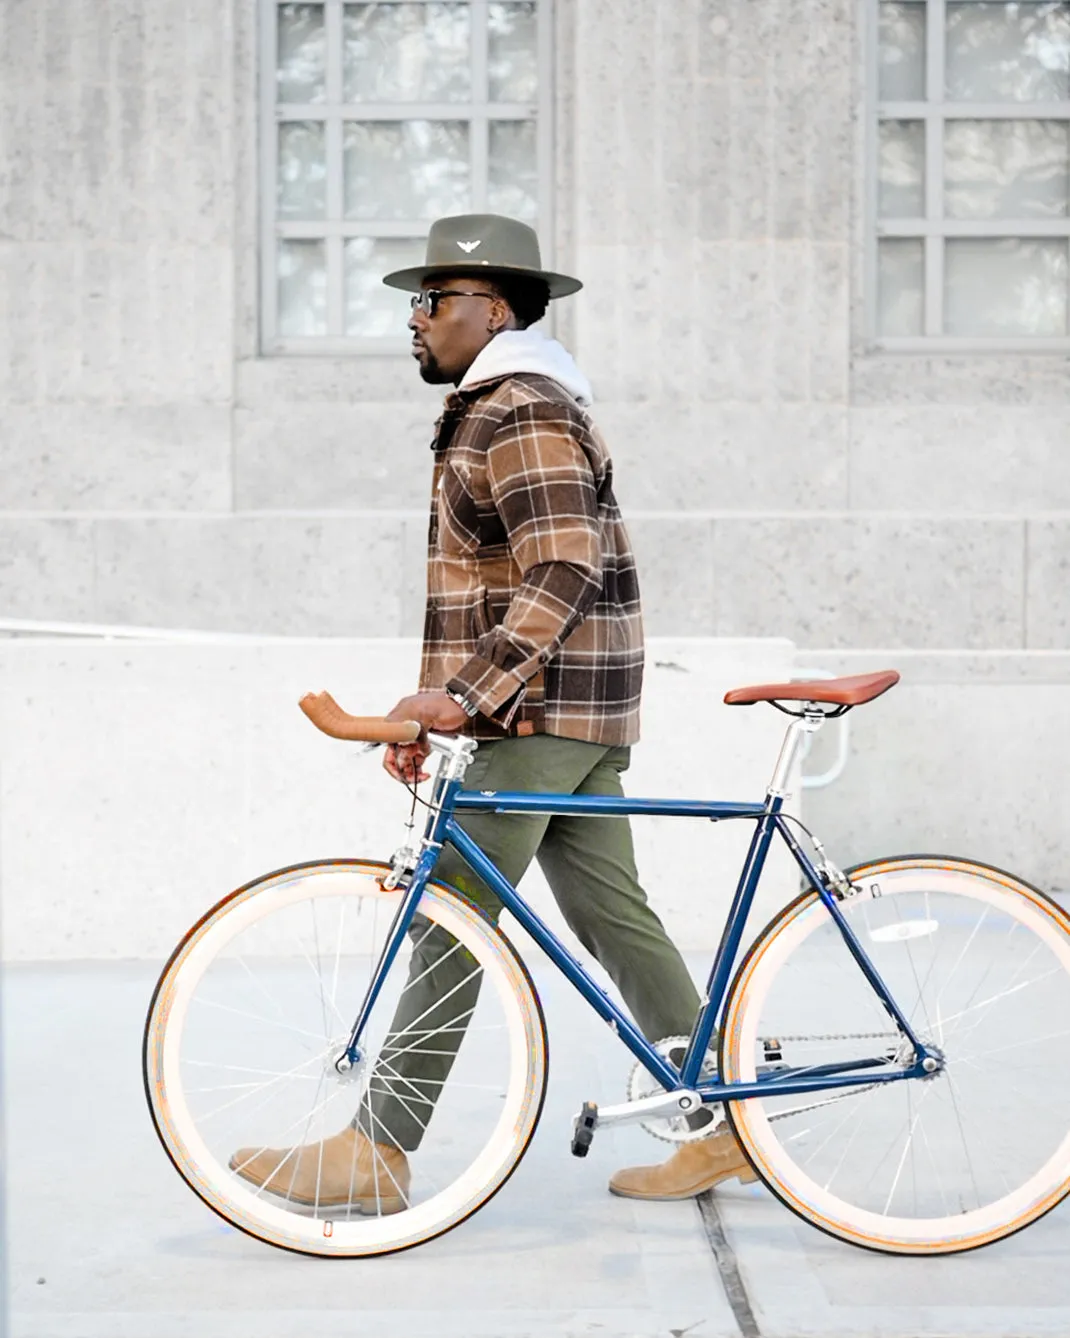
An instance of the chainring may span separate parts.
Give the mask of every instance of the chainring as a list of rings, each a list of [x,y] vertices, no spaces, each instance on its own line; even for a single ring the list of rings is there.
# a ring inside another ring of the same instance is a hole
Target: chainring
[[[707,1123],[697,1128],[691,1128],[688,1117],[683,1115],[651,1118],[640,1122],[640,1127],[657,1139],[671,1143],[685,1143],[706,1138],[716,1131],[725,1118],[722,1104],[705,1104],[703,1110],[708,1111],[713,1118]],[[631,1101],[661,1093],[664,1089],[655,1077],[637,1061],[629,1075],[627,1086],[627,1099]],[[654,1044],[654,1050],[678,1068],[689,1043],[689,1036],[675,1036],[662,1039]],[[707,1054],[701,1070],[701,1078],[715,1077],[718,1071],[715,1052],[711,1050]]]

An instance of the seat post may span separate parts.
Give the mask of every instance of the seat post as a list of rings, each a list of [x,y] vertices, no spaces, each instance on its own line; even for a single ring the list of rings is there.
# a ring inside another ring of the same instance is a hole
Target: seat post
[[[779,797],[784,799],[790,793],[787,788],[790,776],[805,737],[817,732],[825,722],[825,715],[816,702],[806,702],[801,713],[788,726],[767,792],[767,798]]]

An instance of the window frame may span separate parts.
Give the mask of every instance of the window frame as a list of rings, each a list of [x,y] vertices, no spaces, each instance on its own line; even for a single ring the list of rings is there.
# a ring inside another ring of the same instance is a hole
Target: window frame
[[[343,6],[357,0],[258,0],[259,56],[259,349],[262,356],[315,356],[408,354],[411,340],[404,329],[396,336],[356,336],[337,334],[297,337],[278,334],[277,242],[288,237],[326,240],[328,324],[344,322],[344,239],[356,236],[426,238],[430,220],[361,222],[356,220],[324,221],[321,228],[277,218],[278,127],[282,121],[319,120],[325,123],[327,215],[339,220],[344,186],[341,128],[345,120],[462,120],[466,121],[535,120],[538,212],[536,223],[544,267],[553,270],[554,169],[553,0],[536,0],[536,53],[538,92],[535,103],[492,103],[487,99],[477,100],[479,82],[486,79],[486,26],[489,0],[467,0],[471,11],[475,88],[470,101],[345,104],[341,99]],[[279,104],[276,97],[278,56],[278,10],[288,3],[318,3],[324,9],[327,98],[316,104]],[[486,180],[485,134],[470,137],[471,179],[476,200]],[[437,0],[380,0],[384,3],[441,3]],[[330,238],[342,239],[332,247]]]
[[[1003,352],[1070,353],[1070,278],[1068,274],[1068,324],[1066,336],[953,336],[942,333],[944,288],[944,240],[950,238],[1066,238],[1070,249],[1070,211],[1061,219],[1010,219],[968,220],[944,218],[943,126],[950,120],[1070,120],[1070,99],[1057,102],[973,102],[944,100],[946,0],[898,0],[905,4],[922,4],[926,6],[925,102],[882,102],[879,96],[879,48],[880,0],[865,0],[865,206],[864,303],[866,344],[874,350],[894,352]],[[881,220],[878,213],[880,125],[883,120],[922,121],[925,135],[924,218]],[[893,337],[879,333],[878,242],[888,238],[916,238],[923,242],[923,334]],[[1020,0],[1024,3],[1042,3],[1046,0]]]

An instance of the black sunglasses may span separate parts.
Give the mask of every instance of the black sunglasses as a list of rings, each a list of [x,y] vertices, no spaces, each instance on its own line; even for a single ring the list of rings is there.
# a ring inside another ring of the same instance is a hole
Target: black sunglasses
[[[411,309],[414,313],[418,309],[422,311],[430,318],[434,317],[442,300],[456,296],[468,296],[485,298],[493,300],[495,294],[467,291],[428,289],[412,296],[410,300]]]

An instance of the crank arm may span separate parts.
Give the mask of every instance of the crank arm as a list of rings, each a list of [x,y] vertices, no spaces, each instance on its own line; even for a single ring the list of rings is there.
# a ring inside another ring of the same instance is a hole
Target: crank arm
[[[671,1092],[659,1093],[630,1102],[597,1108],[596,1124],[599,1128],[638,1122],[655,1117],[669,1118],[692,1114],[701,1109],[703,1105],[702,1097],[697,1091],[690,1089],[681,1089]]]

